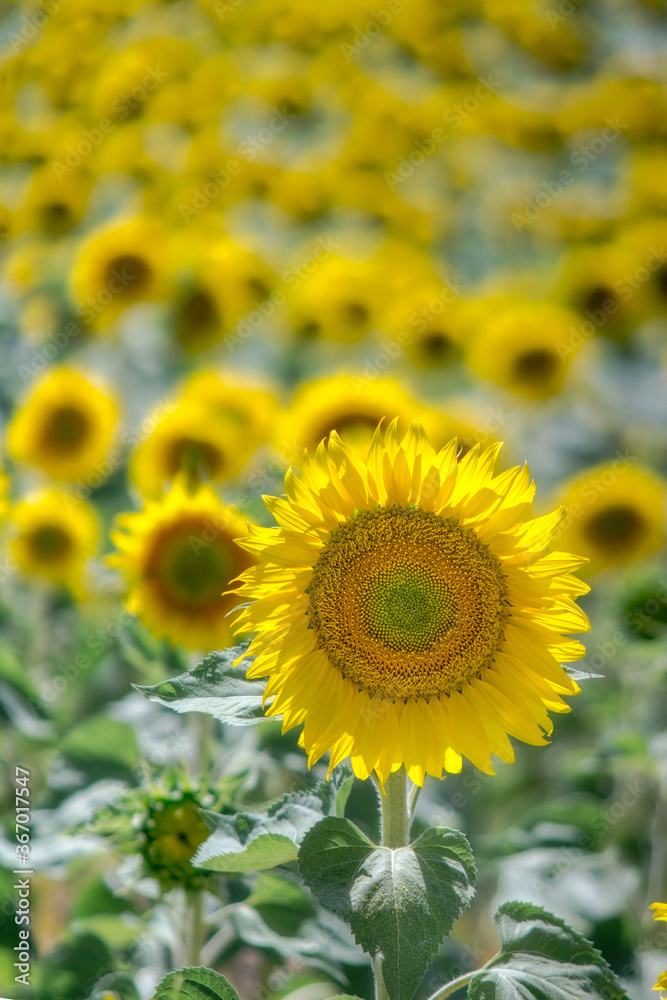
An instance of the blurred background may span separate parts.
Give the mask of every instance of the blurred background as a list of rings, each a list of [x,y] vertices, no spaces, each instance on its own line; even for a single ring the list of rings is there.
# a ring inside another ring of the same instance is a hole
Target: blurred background
[[[86,0],[0,2],[0,417],[3,427],[0,684],[6,822],[0,848],[0,991],[37,1000],[148,1000],[163,973],[188,960],[184,914],[199,905],[209,925],[199,953],[249,1000],[320,1000],[344,991],[370,997],[370,970],[342,923],[313,902],[290,867],[251,876],[215,876],[193,869],[189,859],[206,835],[197,808],[250,809],[309,783],[304,755],[275,722],[234,730],[149,703],[131,687],[176,675],[232,641],[226,616],[234,600],[218,596],[246,564],[233,543],[250,522],[271,524],[260,495],[282,493],[284,472],[335,428],[362,454],[379,419],[420,420],[437,446],[457,435],[463,450],[503,440],[503,467],[528,462],[537,482],[537,513],[563,502],[569,511],[556,547],[585,554],[591,594],[581,600],[593,623],[572,715],[558,716],[551,748],[517,747],[517,760],[489,778],[470,767],[441,783],[429,779],[419,802],[419,821],[458,827],[470,838],[481,870],[476,901],[441,950],[418,995],[489,959],[497,948],[490,913],[499,901],[517,897],[541,904],[594,940],[634,1000],[646,1000],[667,959],[667,930],[653,922],[647,905],[667,898],[667,567],[664,561],[665,475],[667,471],[667,13],[661,0]],[[31,769],[34,958],[30,992],[14,984],[14,764]],[[375,797],[356,781],[347,814],[372,834]]]

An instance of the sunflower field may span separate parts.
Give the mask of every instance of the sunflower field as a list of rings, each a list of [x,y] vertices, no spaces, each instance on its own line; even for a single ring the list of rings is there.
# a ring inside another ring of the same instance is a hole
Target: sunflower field
[[[667,995],[667,203],[667,3],[659,0],[0,0],[0,806],[0,995],[7,1000],[647,1000]]]

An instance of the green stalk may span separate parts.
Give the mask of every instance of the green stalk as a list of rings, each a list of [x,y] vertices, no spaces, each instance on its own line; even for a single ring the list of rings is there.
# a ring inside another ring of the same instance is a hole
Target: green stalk
[[[205,931],[203,917],[203,891],[186,891],[187,902],[186,907],[186,924],[187,944],[186,961],[189,966],[199,966],[201,962],[201,951],[204,943]]]
[[[408,803],[408,782],[406,769],[402,767],[397,771],[393,772],[386,781],[383,789],[379,781],[373,777],[379,795],[381,815],[381,846],[393,849],[408,846],[411,821],[411,810]],[[383,978],[382,971],[383,959],[379,956],[375,956],[372,962],[375,984],[375,1000],[390,1000]]]
[[[408,805],[407,784],[407,773],[403,766],[397,771],[393,771],[384,784],[384,793],[380,788],[381,824],[381,843],[382,847],[396,848],[406,846],[409,842],[410,816]]]
[[[447,984],[435,992],[428,1000],[443,1000],[459,990],[470,982],[473,977],[479,970],[465,974]]]

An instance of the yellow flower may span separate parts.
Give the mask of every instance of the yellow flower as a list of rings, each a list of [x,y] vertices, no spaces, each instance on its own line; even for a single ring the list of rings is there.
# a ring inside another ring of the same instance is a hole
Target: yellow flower
[[[13,227],[15,232],[36,231],[52,237],[62,236],[79,223],[85,209],[91,187],[91,180],[88,174],[80,169],[66,171],[59,179],[50,165],[36,168],[31,179],[21,207],[16,214]]]
[[[11,521],[17,533],[11,542],[12,553],[20,570],[26,575],[45,578],[55,584],[65,586],[75,592],[81,592],[83,574],[86,562],[96,551],[99,534],[99,526],[95,512],[89,504],[70,495],[52,490],[29,497],[15,505],[11,512]]]
[[[634,323],[648,308],[646,283],[632,278],[636,269],[650,253],[647,245],[640,254],[626,241],[618,239],[609,242],[575,245],[567,251],[562,262],[558,283],[558,291],[568,306],[582,315],[576,323],[582,334],[578,340],[597,334],[615,339],[623,339],[631,332]]]
[[[378,325],[380,315],[385,306],[386,290],[386,273],[376,260],[357,261],[328,254],[323,257],[311,274],[298,286],[290,297],[291,324],[298,335],[305,339],[322,339],[350,343],[361,340]]]
[[[570,363],[583,341],[573,336],[581,325],[577,315],[562,307],[542,302],[533,302],[511,306],[490,317],[473,340],[468,351],[467,360],[471,368],[482,377],[498,383],[518,394],[529,398],[540,399],[557,393],[561,388]]]
[[[654,920],[660,920],[667,921],[667,904],[658,902],[651,904],[650,909],[654,910]],[[667,990],[667,970],[661,974],[652,989],[655,990]]]
[[[667,98],[662,84],[647,77],[633,76],[617,79],[602,77],[573,88],[558,115],[559,127],[566,136],[587,129],[594,130],[610,143],[616,141],[610,133],[622,134],[624,140],[631,143],[665,137],[667,129]],[[614,112],[610,120],[610,109]]]
[[[73,481],[91,474],[105,475],[102,466],[111,446],[118,419],[118,410],[115,398],[73,369],[61,368],[46,375],[37,385],[12,418],[8,430],[8,445],[11,456],[16,460],[37,466],[53,478],[63,481]]]
[[[312,452],[335,428],[345,443],[362,456],[366,455],[378,423],[389,415],[397,415],[402,428],[406,431],[412,419],[419,419],[432,437],[437,437],[440,426],[439,415],[423,406],[410,396],[397,381],[387,378],[365,378],[346,375],[332,377],[305,383],[298,388],[289,408],[277,424],[274,445],[289,463],[297,462],[305,449]]]
[[[311,764],[330,749],[330,770],[349,755],[356,775],[365,779],[374,769],[382,781],[403,763],[414,781],[421,784],[425,775],[460,771],[462,755],[487,774],[493,773],[491,752],[507,762],[515,757],[507,735],[541,746],[553,729],[547,711],[568,711],[561,697],[579,690],[558,662],[578,659],[585,650],[578,641],[564,640],[561,633],[587,631],[588,620],[571,599],[589,589],[569,573],[584,561],[578,556],[545,550],[565,511],[532,520],[530,511],[534,490],[526,466],[494,476],[493,468],[499,445],[482,451],[477,445],[458,463],[455,439],[436,454],[419,424],[402,437],[395,421],[384,435],[379,426],[365,464],[334,433],[313,457],[304,455],[302,479],[288,471],[285,482],[287,499],[265,499],[280,528],[254,528],[238,543],[262,562],[242,575],[238,593],[243,601],[255,601],[235,614],[235,629],[259,632],[246,653],[257,656],[247,676],[268,676],[265,712],[283,716],[283,730],[304,724],[301,740]]]
[[[128,606],[154,634],[191,649],[223,647],[230,642],[231,634],[227,614],[236,602],[232,596],[221,596],[233,580],[252,563],[253,559],[239,549],[234,541],[246,532],[245,522],[234,509],[224,506],[209,485],[201,485],[193,494],[187,491],[184,477],[178,477],[169,493],[158,502],[149,502],[143,511],[119,515],[112,539],[120,551],[110,557],[111,564],[120,568],[128,584]]]
[[[210,409],[213,414],[224,419],[237,428],[243,438],[245,446],[248,451],[266,442],[271,436],[278,403],[275,393],[266,388],[260,388],[256,383],[244,380],[242,376],[234,376],[233,383],[211,370],[203,369],[193,374],[186,382],[183,392],[183,399],[192,401],[203,407]]]
[[[130,459],[129,477],[140,492],[146,497],[157,497],[179,472],[184,472],[191,484],[204,480],[218,482],[233,478],[248,461],[254,444],[245,439],[239,424],[188,397],[172,410],[160,415],[153,430],[137,448]]]
[[[565,484],[561,492],[561,502],[567,507],[569,515],[563,524],[559,539],[566,547],[573,546],[590,560],[590,571],[598,571],[608,567],[632,563],[658,550],[664,541],[664,507],[666,494],[665,483],[658,475],[618,460],[614,463],[590,469]]]
[[[462,357],[462,343],[468,333],[466,305],[461,303],[448,286],[432,284],[416,286],[390,304],[384,326],[396,339],[400,348],[399,357],[404,349],[406,356],[416,365],[423,368],[442,368],[452,365]]]
[[[256,256],[227,240],[221,240],[208,226],[200,225],[187,241],[179,234],[175,240],[174,255],[177,259],[177,272],[174,276],[174,285],[171,324],[174,335],[182,347],[193,352],[208,348],[230,334],[239,320],[261,304],[270,293],[275,277],[267,265]]]
[[[140,301],[158,299],[165,293],[162,272],[163,244],[157,224],[151,219],[142,217],[123,224],[115,223],[93,233],[81,247],[71,275],[71,288],[73,297],[85,321],[100,327],[108,326],[127,307]]]

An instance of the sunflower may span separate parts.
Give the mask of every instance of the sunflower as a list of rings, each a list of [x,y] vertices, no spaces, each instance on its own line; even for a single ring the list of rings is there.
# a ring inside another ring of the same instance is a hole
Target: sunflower
[[[92,507],[87,503],[69,494],[51,490],[27,498],[16,504],[11,511],[10,520],[16,533],[11,542],[12,553],[20,570],[28,576],[41,577],[76,592],[81,590],[85,562],[96,552],[99,535],[98,519]]]
[[[623,240],[616,240],[600,243],[585,243],[571,247],[564,256],[557,281],[557,290],[569,307],[581,314],[577,326],[585,338],[593,333],[622,341],[630,334],[634,323],[648,308],[647,289],[641,282],[633,280],[633,273],[649,252],[648,245],[643,250],[641,256]]]
[[[343,441],[361,456],[366,456],[378,423],[390,414],[398,415],[399,424],[406,430],[412,420],[419,419],[432,437],[437,437],[440,426],[446,420],[413,399],[396,380],[375,377],[379,364],[368,372],[369,377],[341,375],[302,384],[297,390],[290,406],[276,426],[274,445],[288,462],[297,462],[304,450],[314,451],[322,439],[336,429]]]
[[[479,375],[506,387],[519,395],[535,399],[547,397],[560,391],[570,364],[584,338],[575,336],[581,323],[576,314],[560,306],[542,302],[526,302],[501,310],[499,314],[488,319],[470,345],[467,355],[468,365]]]
[[[591,571],[598,571],[610,567],[632,563],[660,549],[664,539],[664,506],[667,493],[665,482],[655,474],[619,459],[612,463],[589,469],[564,485],[560,493],[561,501],[570,513],[560,529],[559,542],[574,547],[588,557]]]
[[[92,183],[91,177],[84,170],[76,169],[70,170],[58,178],[51,165],[36,168],[29,183],[22,206],[16,214],[14,226],[16,232],[37,231],[51,237],[60,237],[76,226],[80,221],[86,206]]]
[[[385,328],[396,337],[410,361],[421,368],[432,369],[443,369],[454,365],[462,358],[462,346],[468,331],[466,304],[460,302],[447,286],[433,284],[414,287],[396,301],[392,301],[384,323]]]
[[[187,491],[185,476],[176,479],[170,492],[158,502],[149,502],[143,511],[118,515],[112,538],[119,551],[110,557],[110,563],[121,569],[129,588],[128,606],[154,634],[191,649],[224,647],[232,639],[227,614],[235,603],[233,597],[221,596],[232,580],[253,563],[254,559],[241,551],[233,540],[246,533],[246,524],[234,509],[224,506],[209,485],[200,485],[194,493]]]
[[[226,379],[210,369],[196,371],[186,382],[183,393],[183,397],[211,410],[216,415],[236,426],[243,437],[245,445],[248,450],[266,442],[270,438],[278,404],[276,396],[268,387],[261,387],[254,382],[246,381],[241,375]]]
[[[115,223],[93,233],[83,244],[73,267],[71,281],[72,296],[84,319],[100,327],[109,326],[125,308],[140,301],[159,299],[164,293],[162,274],[163,245],[157,224],[149,218],[140,217],[123,224]]]
[[[330,749],[330,770],[349,755],[356,775],[365,779],[375,769],[382,782],[403,763],[413,781],[422,785],[425,775],[460,771],[463,755],[484,772],[492,775],[491,753],[508,762],[515,757],[507,735],[542,746],[553,729],[547,711],[569,711],[561,696],[580,690],[558,663],[580,658],[585,648],[560,634],[588,630],[588,620],[572,600],[589,589],[569,573],[584,561],[579,556],[545,550],[565,511],[532,520],[530,511],[534,488],[525,465],[494,477],[493,468],[499,445],[482,451],[478,444],[458,463],[455,439],[437,454],[417,423],[402,438],[395,420],[384,435],[378,426],[365,464],[333,433],[312,457],[304,455],[302,479],[288,471],[285,482],[287,499],[265,499],[280,528],[251,528],[239,546],[260,558],[262,564],[243,573],[237,594],[252,603],[236,610],[235,629],[258,632],[245,655],[255,655],[248,677],[267,676],[265,712],[283,716],[283,730],[305,724],[300,739],[311,764]]]
[[[173,409],[159,416],[153,430],[137,448],[130,459],[129,478],[144,496],[157,497],[179,472],[185,473],[191,484],[204,480],[218,482],[233,478],[248,461],[253,447],[252,442],[245,438],[239,424],[188,397]]]
[[[654,920],[660,920],[667,921],[667,904],[658,902],[651,904],[650,909],[654,910]],[[667,970],[661,974],[653,987],[653,990],[667,990]]]
[[[179,234],[175,241],[174,255],[177,259],[173,281],[171,327],[175,338],[185,350],[194,352],[209,348],[219,342],[232,331],[239,320],[258,306],[268,297],[275,282],[275,275],[262,260],[226,239],[222,240],[209,225],[201,224],[187,241]]]
[[[16,460],[37,466],[55,479],[70,482],[91,474],[102,475],[118,421],[118,407],[114,398],[78,372],[64,367],[45,375],[13,416],[8,429],[8,445],[11,456]]]
[[[312,273],[299,283],[290,298],[290,318],[293,329],[302,339],[321,339],[349,343],[357,342],[378,326],[380,315],[385,303],[386,289],[386,275],[377,260],[357,261],[328,254],[322,259]]]

